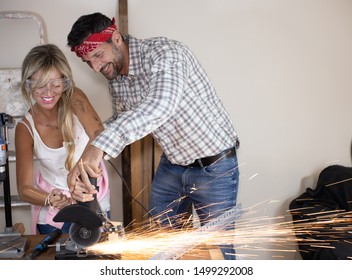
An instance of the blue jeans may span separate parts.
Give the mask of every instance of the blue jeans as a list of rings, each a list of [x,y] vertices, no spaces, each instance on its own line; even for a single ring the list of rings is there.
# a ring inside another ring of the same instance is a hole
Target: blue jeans
[[[236,205],[239,175],[237,157],[225,158],[211,165],[204,167],[186,167],[172,164],[163,153],[161,157],[159,165],[152,184],[150,206],[151,213],[161,224],[166,226],[171,224],[176,228],[182,226],[182,217],[189,212],[191,205],[193,205],[199,217],[201,225],[204,225],[208,220],[217,216]],[[235,251],[232,245],[220,246],[225,259],[235,259]],[[229,229],[234,229],[234,224],[229,227]]]
[[[50,234],[52,232],[57,229],[57,228],[48,224],[37,224],[37,229],[40,235],[41,234]],[[62,233],[66,234],[69,233],[69,230],[71,223],[67,222],[65,222],[62,228],[61,227]]]

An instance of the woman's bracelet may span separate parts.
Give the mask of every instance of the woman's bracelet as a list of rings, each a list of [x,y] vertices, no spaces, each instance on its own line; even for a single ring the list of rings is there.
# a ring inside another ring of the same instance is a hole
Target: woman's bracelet
[[[53,208],[53,206],[50,201],[50,198],[52,194],[52,191],[51,191],[46,198],[44,204],[44,206],[50,206],[48,207]]]

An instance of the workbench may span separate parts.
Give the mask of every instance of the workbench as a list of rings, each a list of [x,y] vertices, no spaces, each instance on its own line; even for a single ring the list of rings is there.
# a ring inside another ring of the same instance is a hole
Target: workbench
[[[180,260],[222,260],[223,258],[222,254],[218,247],[214,246],[207,246],[207,250],[201,250],[201,252],[197,252],[196,254],[191,251],[183,256]],[[23,237],[27,238],[27,242],[24,256],[20,260],[26,258],[30,254],[32,249],[44,239],[45,235],[24,235]],[[55,260],[56,253],[55,244],[51,244],[54,246],[49,246],[48,250],[35,257],[34,260]],[[116,259],[127,260],[129,259],[128,256],[117,257]],[[100,258],[103,260],[105,258]],[[65,235],[62,236],[65,237]]]

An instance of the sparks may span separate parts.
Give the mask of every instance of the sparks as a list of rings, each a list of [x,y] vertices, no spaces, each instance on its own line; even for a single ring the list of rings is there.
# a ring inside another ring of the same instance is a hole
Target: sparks
[[[234,244],[237,250],[241,251],[244,250],[253,253],[245,254],[237,254],[241,259],[246,258],[255,258],[258,252],[273,252],[272,258],[283,258],[279,253],[295,252],[298,249],[291,249],[298,243],[302,244],[313,250],[317,248],[327,248],[334,249],[333,242],[338,239],[343,240],[349,232],[352,232],[352,212],[331,211],[324,213],[317,213],[314,217],[305,219],[301,221],[286,221],[287,217],[282,216],[276,217],[269,217],[265,216],[257,217],[251,217],[255,212],[251,207],[250,211],[245,211],[243,216],[239,219],[236,219],[236,225],[235,229],[217,229],[213,231],[198,231],[190,226],[190,217],[181,224],[186,225],[179,229],[171,228],[167,229],[160,227],[150,227],[150,223],[141,224],[136,228],[129,230],[123,238],[111,234],[108,241],[98,243],[88,249],[95,254],[112,254],[121,255],[123,259],[149,259],[161,252],[178,251],[193,244],[195,247],[189,252],[188,257],[193,258],[205,258],[210,257],[206,253],[209,249],[228,244]]]

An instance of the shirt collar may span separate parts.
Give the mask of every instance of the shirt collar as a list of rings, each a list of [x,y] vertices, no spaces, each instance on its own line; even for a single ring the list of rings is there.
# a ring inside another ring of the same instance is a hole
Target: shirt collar
[[[142,69],[141,64],[140,49],[141,41],[134,37],[130,35],[127,35],[123,38],[128,42],[129,52],[129,70],[128,75],[132,75],[136,76],[142,72],[141,69]]]

